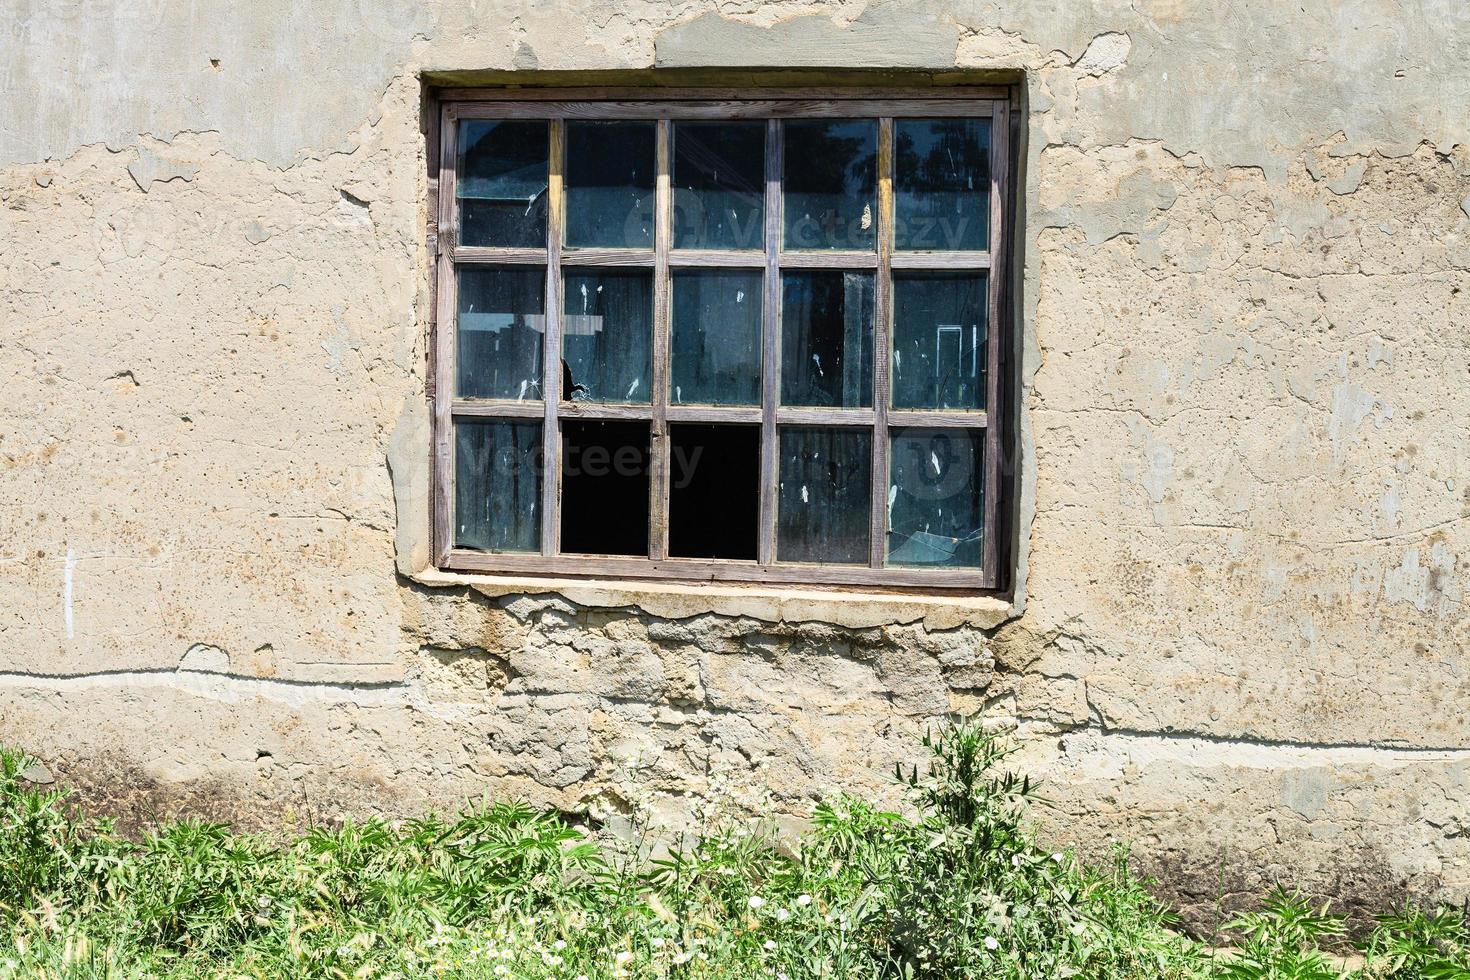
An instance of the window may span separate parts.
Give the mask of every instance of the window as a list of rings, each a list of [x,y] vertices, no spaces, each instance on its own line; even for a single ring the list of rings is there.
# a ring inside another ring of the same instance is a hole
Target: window
[[[1008,102],[1004,88],[893,94],[763,92],[747,101],[713,101],[697,92],[599,93],[595,101],[574,101],[578,92],[443,92],[438,120],[433,365],[435,551],[441,568],[475,571],[976,590],[1003,585],[999,529],[1008,491],[1002,481],[1007,316],[1001,299],[1007,238]]]

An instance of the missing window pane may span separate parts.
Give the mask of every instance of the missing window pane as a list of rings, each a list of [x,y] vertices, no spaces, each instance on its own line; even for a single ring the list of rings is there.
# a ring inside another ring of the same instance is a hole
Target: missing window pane
[[[649,512],[649,426],[647,422],[600,421],[567,421],[562,424],[561,552],[573,554],[647,556]]]
[[[458,421],[455,426],[455,546],[490,552],[540,552],[542,427],[540,422],[483,421]]]
[[[457,395],[461,396],[523,400],[541,398],[545,295],[544,270],[534,267],[472,267],[459,269],[458,299]]]
[[[894,123],[895,175],[895,248],[902,250],[982,250],[988,248],[990,187],[989,156],[990,121],[975,119],[900,119]]]
[[[761,376],[762,272],[739,270],[689,270],[675,273],[672,280],[672,370],[670,399],[674,404],[759,405]]]
[[[980,568],[983,539],[983,481],[982,472],[984,431],[963,429],[909,429],[893,433],[891,448],[891,480],[888,498],[888,566],[933,567],[939,566]]]
[[[802,120],[783,122],[784,222],[784,248],[805,250],[846,249],[872,250],[876,241],[877,123],[873,120]]]
[[[817,407],[870,407],[873,399],[873,274],[833,270],[792,273],[783,275],[781,398],[782,405]]]
[[[547,122],[466,120],[461,122],[455,191],[459,207],[461,245],[544,247],[547,241],[547,200],[549,143]]]
[[[868,429],[787,427],[780,430],[780,472],[778,493],[777,556],[779,561],[865,564],[869,562],[872,436]]]
[[[894,312],[892,374],[892,407],[903,409],[937,409],[974,410],[986,408],[986,341],[987,333],[986,278],[983,273],[955,272],[893,273]]]
[[[566,220],[565,243],[571,247],[651,247],[654,239],[655,124],[650,121],[604,122],[571,121],[566,124]]]
[[[759,426],[675,424],[670,426],[669,491],[669,547],[670,557],[751,560],[757,558],[760,455],[760,431]]]
[[[761,122],[725,122],[681,121],[674,125],[672,186],[674,195],[673,244],[676,248],[761,249],[764,244],[764,160],[766,125]]]
[[[649,270],[579,269],[566,271],[562,339],[564,369],[562,399],[593,402],[649,403],[651,392],[652,274]]]

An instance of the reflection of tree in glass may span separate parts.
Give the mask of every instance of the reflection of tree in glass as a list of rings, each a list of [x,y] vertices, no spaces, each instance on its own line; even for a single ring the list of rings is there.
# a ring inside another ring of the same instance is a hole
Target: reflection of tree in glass
[[[986,247],[989,176],[988,122],[983,120],[946,119],[938,120],[898,120],[895,129],[896,246],[901,249],[982,249]]]
[[[874,237],[873,197],[876,185],[876,124],[869,120],[796,121],[786,123],[784,158],[787,242],[801,247],[870,248]]]
[[[788,192],[807,193],[830,193],[837,191],[849,194],[869,192],[876,182],[876,161],[871,139],[867,134],[839,135],[843,132],[854,133],[854,124],[848,122],[818,123],[788,124],[786,147],[788,162],[785,185]]]
[[[900,190],[961,191],[980,189],[980,176],[988,177],[988,157],[979,138],[978,127],[973,121],[959,120],[927,120],[928,133],[919,133],[914,126],[901,126],[895,137],[895,154],[897,179]]]

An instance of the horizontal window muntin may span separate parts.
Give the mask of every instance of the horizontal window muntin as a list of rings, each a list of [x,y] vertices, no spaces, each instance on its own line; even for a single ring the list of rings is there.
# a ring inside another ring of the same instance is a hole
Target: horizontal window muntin
[[[974,591],[998,587],[999,435],[992,419],[998,390],[999,284],[989,272],[1004,247],[1005,99],[963,97],[938,99],[762,99],[731,101],[446,100],[441,113],[435,361],[435,546],[439,566],[466,571]],[[583,461],[638,458],[641,474],[588,472]],[[497,121],[512,123],[498,143],[482,148],[468,138]],[[719,471],[680,482],[696,449]],[[527,302],[525,279],[542,277],[542,302]],[[787,167],[788,136],[804,157]],[[510,517],[506,499],[528,512]]]

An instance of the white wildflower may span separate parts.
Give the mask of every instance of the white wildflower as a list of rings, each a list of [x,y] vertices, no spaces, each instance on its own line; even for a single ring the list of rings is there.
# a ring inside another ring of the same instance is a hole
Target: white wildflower
[[[777,943],[772,940],[766,940],[763,945],[763,948],[768,951],[774,951],[777,947]]]
[[[803,907],[810,905],[812,901],[811,895],[805,894],[800,894],[796,900],[796,905]]]
[[[999,942],[994,936],[987,936],[984,941],[985,948],[990,951],[996,951],[999,947]]]
[[[765,900],[759,896],[752,896],[747,899],[747,904],[751,910],[758,910],[766,904]]]

